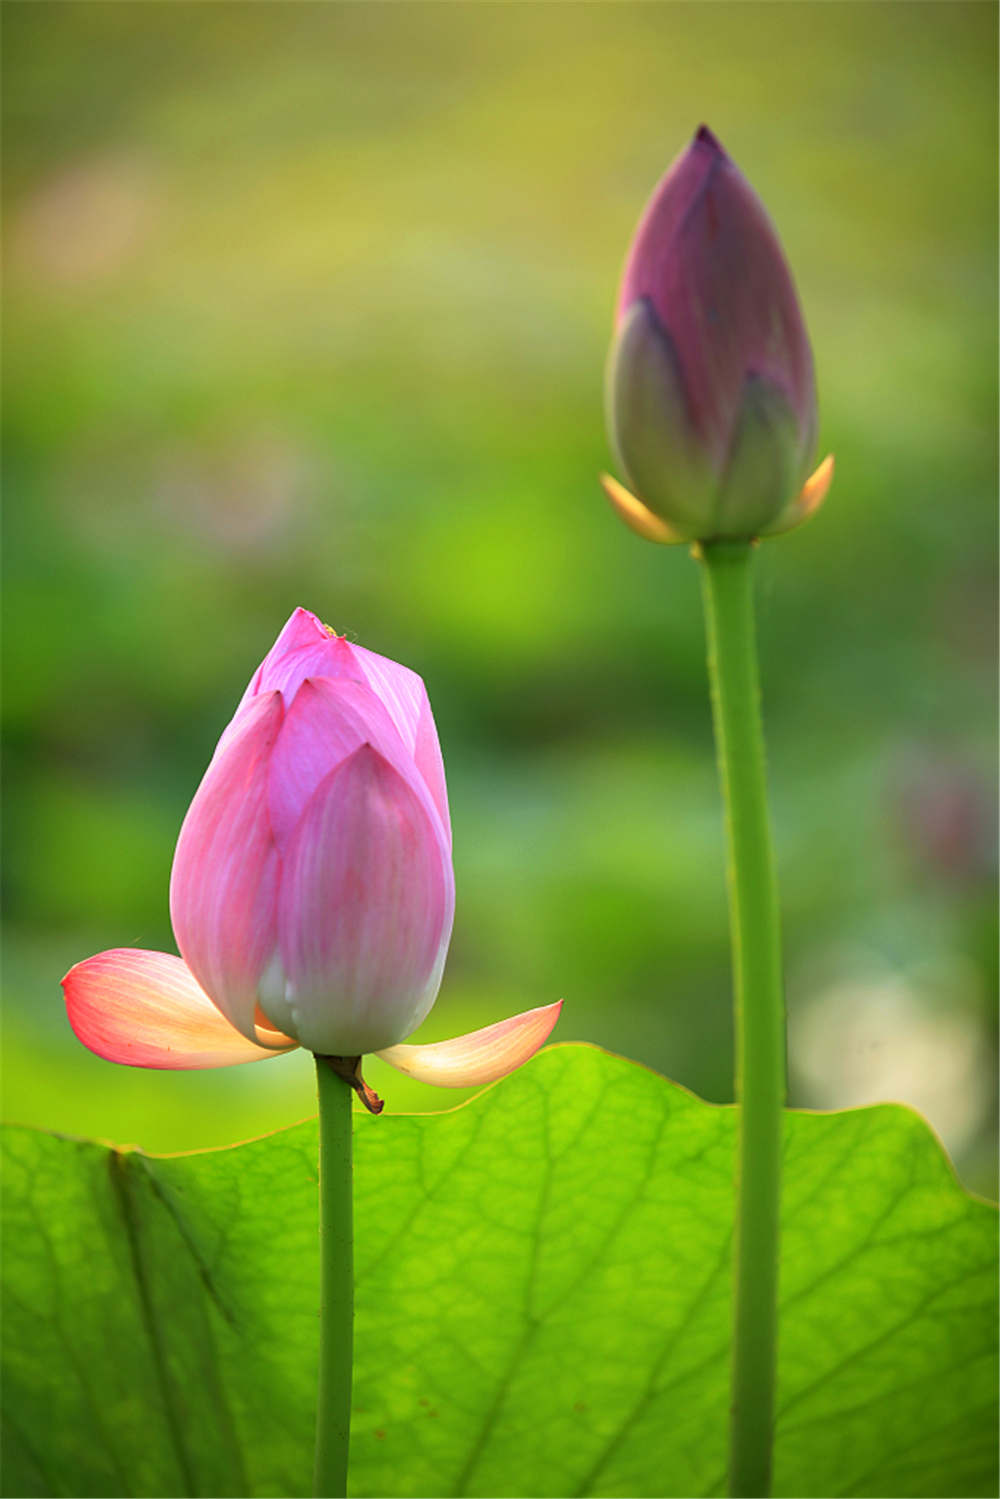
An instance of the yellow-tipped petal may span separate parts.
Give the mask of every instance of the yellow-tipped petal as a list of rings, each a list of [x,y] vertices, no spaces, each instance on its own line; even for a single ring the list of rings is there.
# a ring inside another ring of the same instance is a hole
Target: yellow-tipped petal
[[[607,474],[600,474],[599,479],[606,496],[623,521],[637,534],[646,540],[668,545],[684,543],[692,538],[681,534],[672,526],[651,511],[614,478]]]
[[[767,536],[782,534],[809,519],[821,506],[831,486],[834,474],[834,457],[831,453],[821,463],[806,482],[799,494],[779,515],[771,526],[765,527],[761,534]]]
[[[444,1042],[424,1045],[397,1045],[375,1053],[385,1062],[419,1081],[445,1087],[482,1086],[502,1078],[528,1060],[547,1040],[559,1016],[563,1001],[528,1011],[493,1025]]]
[[[800,519],[804,520],[818,509],[823,502],[832,483],[835,465],[834,454],[829,454],[821,463],[807,481],[800,494],[798,501],[800,509]]]
[[[220,1067],[261,1060],[294,1048],[297,1042],[271,1028],[255,1027],[256,1043],[238,1032],[206,995],[179,956],[147,950],[120,949],[103,952],[75,965],[62,980],[69,1021],[79,1040],[95,1054],[115,1063],[155,1069],[196,1069]]]

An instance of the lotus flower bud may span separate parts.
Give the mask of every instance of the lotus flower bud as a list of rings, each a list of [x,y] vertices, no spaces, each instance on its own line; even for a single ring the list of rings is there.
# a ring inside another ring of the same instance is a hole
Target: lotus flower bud
[[[257,671],[188,810],[176,848],[171,881],[171,916],[180,952],[193,977],[238,1032],[259,1044],[263,1027],[321,1054],[356,1056],[392,1045],[411,1033],[430,1010],[437,994],[452,926],[454,894],[447,799],[438,738],[422,681],[408,669],[336,637],[309,612],[298,609]]]
[[[416,673],[338,637],[305,609],[297,609],[255,674],[219,744],[181,828],[171,877],[171,915],[181,956],[140,949],[112,949],[75,964],[62,981],[69,1020],[78,1038],[97,1055],[113,1062],[148,1068],[206,1068],[241,1064],[281,1055],[299,1044],[319,1055],[377,1114],[383,1105],[361,1077],[360,1060],[369,1052],[418,1080],[445,1087],[481,1086],[504,1077],[532,1057],[550,1035],[562,1008],[560,1000],[449,1040],[422,1045],[398,1044],[420,1024],[436,998],[451,932],[454,898],[450,824],[442,757],[426,691]]]
[[[710,131],[704,125],[661,181],[643,215],[623,272],[608,374],[608,418],[612,442],[634,494],[609,477],[603,480],[608,497],[631,526],[650,539],[666,542],[752,538],[788,529],[818,506],[833,475],[829,458],[806,484],[816,440],[817,410],[811,351],[792,280],[773,226],[756,195]]]

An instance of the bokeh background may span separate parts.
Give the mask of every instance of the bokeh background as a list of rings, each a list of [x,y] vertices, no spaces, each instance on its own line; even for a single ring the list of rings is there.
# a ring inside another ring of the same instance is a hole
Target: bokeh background
[[[995,1160],[995,9],[991,4],[81,4],[5,5],[6,891],[5,1117],[166,1151],[242,1139],[315,1110],[308,1058],[200,1075],[113,1068],[80,1049],[66,1026],[58,981],[70,963],[107,946],[172,947],[166,896],[173,845],[186,805],[247,679],[296,603],[426,677],[445,750],[455,835],[459,912],[442,994],[421,1035],[429,1040],[564,996],[560,1039],[587,1039],[650,1064],[714,1101],[731,1099],[731,1032],[723,857],[696,568],[685,552],[641,544],[607,510],[595,474],[609,463],[601,415],[603,367],[620,262],[647,193],[702,119],[710,123],[770,206],[794,268],[816,351],[824,451],[836,450],[837,483],[817,520],[759,551],[760,632],[787,949],[793,1103],[824,1108],[894,1097],[926,1111],[971,1186],[991,1193]],[[456,1102],[372,1064],[369,1078],[395,1108],[436,1109]]]

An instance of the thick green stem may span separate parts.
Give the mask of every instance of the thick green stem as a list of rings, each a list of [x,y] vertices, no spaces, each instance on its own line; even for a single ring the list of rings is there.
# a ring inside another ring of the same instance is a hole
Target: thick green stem
[[[351,1406],[353,1333],[353,1259],[352,1088],[324,1059],[317,1057],[320,1147],[320,1240],[321,1288],[320,1339],[314,1493],[317,1499],[343,1499],[346,1494]]]
[[[700,547],[714,725],[727,824],[729,897],[734,977],[737,1099],[740,1105],[736,1187],[729,1494],[760,1499],[770,1493],[776,1356],[782,1110],[785,1102],[785,1028],[776,879],[769,827],[751,579],[752,548],[749,543],[710,543]]]

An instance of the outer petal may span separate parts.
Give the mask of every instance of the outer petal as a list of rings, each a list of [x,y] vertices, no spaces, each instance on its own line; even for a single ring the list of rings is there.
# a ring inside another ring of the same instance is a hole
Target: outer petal
[[[686,217],[699,194],[721,148],[713,134],[703,125],[688,147],[678,156],[658,183],[644,210],[630,248],[623,274],[616,311],[616,320],[620,321],[637,299],[648,296],[656,297],[658,314],[664,320],[667,309],[660,305],[657,293],[664,280],[666,260],[672,249],[673,236]]]
[[[452,836],[444,766],[436,726],[425,687],[421,680],[421,703],[416,728],[414,748],[414,762],[422,775],[442,819],[448,847],[452,847]]]
[[[282,698],[275,692],[260,696],[248,708],[239,732],[213,760],[190,806],[178,840],[171,877],[170,904],[173,927],[180,951],[198,982],[235,1028],[251,1041],[259,1039],[254,1020],[258,978],[273,953],[277,941],[276,914],[279,861],[272,834],[268,802],[268,761],[283,718]]]
[[[671,309],[668,325],[680,352],[693,419],[709,445],[727,447],[741,398],[744,378],[750,371],[783,389],[797,417],[804,452],[813,446],[816,419],[812,356],[792,279],[773,225],[759,199],[733,162],[717,147],[717,155],[678,233],[661,296]]]
[[[420,1081],[444,1087],[481,1086],[498,1080],[526,1062],[547,1040],[561,1012],[562,1000],[553,1004],[528,1011],[493,1025],[444,1042],[424,1045],[396,1045],[377,1053],[383,1061]]]
[[[834,456],[830,453],[815,470],[794,500],[784,509],[772,523],[763,529],[762,536],[770,536],[780,534],[792,529],[810,518],[820,508],[830,488],[834,475]]]
[[[353,1056],[380,1049],[411,1033],[429,1011],[438,990],[453,919],[455,882],[439,822],[406,778],[368,744],[337,767],[318,788],[296,827],[285,853],[278,914],[282,968],[287,981],[286,998],[300,1043],[319,1054]]]
[[[621,321],[611,348],[606,381],[607,419],[612,442],[632,489],[646,506],[688,537],[705,535],[711,519],[718,477],[693,422],[675,343],[660,322],[650,297],[635,302]]]
[[[294,1042],[276,1032],[267,1032],[268,1047],[253,1044],[233,1028],[199,986],[181,958],[163,953],[132,949],[106,951],[75,965],[62,981],[70,1024],[80,1041],[97,1055],[117,1063],[158,1069],[189,1069],[218,1067],[262,1060],[294,1047]]]
[[[728,464],[719,489],[711,536],[753,539],[780,512],[801,483],[802,454],[794,415],[782,390],[757,375],[749,375],[744,383],[744,393]]]
[[[607,474],[600,474],[599,481],[607,498],[624,523],[643,539],[666,545],[681,544],[693,538],[682,533],[651,511],[614,478]]]

